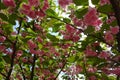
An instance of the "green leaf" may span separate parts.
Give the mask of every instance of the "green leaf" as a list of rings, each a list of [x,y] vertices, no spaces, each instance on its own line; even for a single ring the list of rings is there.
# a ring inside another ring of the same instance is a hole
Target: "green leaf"
[[[77,6],[84,5],[88,5],[88,0],[73,0],[73,1]]]
[[[52,41],[58,41],[58,38],[57,40],[56,36],[49,34],[45,35],[48,36],[46,37]]]
[[[4,64],[1,60],[0,65],[0,73],[4,68]]]
[[[1,0],[0,1],[0,9],[6,9],[7,8],[1,1]]]
[[[77,18],[81,18],[87,13],[88,9],[89,8],[82,8],[84,9],[79,9],[75,11],[75,14]]]
[[[6,21],[8,20],[8,18],[5,14],[1,13],[0,14],[0,18]]]
[[[71,63],[75,62],[78,58],[79,60],[79,57],[75,55],[76,56],[72,56],[68,58],[68,61]]]
[[[11,61],[9,56],[7,55],[3,56],[2,56],[5,62],[10,64],[11,62],[9,61]]]
[[[50,9],[48,9],[47,8],[46,13],[48,16],[52,16],[56,17],[57,15],[54,10]]]
[[[62,24],[64,23],[55,23],[53,27],[52,28],[53,32],[58,32],[60,30],[60,26],[64,25]]]
[[[92,26],[88,26],[86,30],[84,32],[85,34],[89,34],[94,32],[95,28]]]
[[[9,24],[5,24],[3,28],[3,29],[7,35],[11,35],[9,34],[13,31],[13,27],[12,26],[14,25]]]
[[[14,25],[16,24],[15,20],[17,20],[18,16],[15,14],[11,14],[9,17],[9,18],[8,22]]]
[[[98,5],[98,4],[100,0],[91,0],[92,2],[92,4],[97,5]]]
[[[67,18],[63,18],[63,21],[67,23],[70,23],[71,21],[71,20]]]
[[[108,13],[113,12],[112,5],[102,5],[104,6],[100,6],[98,9],[98,13],[99,12],[106,14],[110,14]]]

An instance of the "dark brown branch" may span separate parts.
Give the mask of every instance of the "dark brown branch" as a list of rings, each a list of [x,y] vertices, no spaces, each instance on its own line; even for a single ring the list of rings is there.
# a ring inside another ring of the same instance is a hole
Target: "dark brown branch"
[[[115,18],[116,17],[119,28],[119,31],[116,38],[117,40],[118,53],[119,51],[120,53],[120,0],[110,0],[112,6],[115,14]]]
[[[6,80],[10,80],[10,77],[13,69],[14,63],[14,61],[16,54],[15,55],[17,48],[16,50],[16,46],[18,41],[18,36],[17,36],[15,41],[13,44],[13,51],[12,55],[11,60],[10,68],[7,75]],[[21,27],[22,21],[21,19],[19,26],[17,35],[18,35],[19,35]]]
[[[31,76],[30,80],[33,80],[34,76],[35,63],[37,58],[36,59],[36,55],[33,56],[32,68],[31,72]]]
[[[19,62],[19,66],[22,72],[23,79],[26,80],[26,78],[24,74],[23,69],[20,63]]]
[[[7,76],[3,73],[1,72],[0,72],[1,75],[5,77]]]
[[[66,64],[66,63],[65,61],[61,69],[58,73],[54,79],[55,80],[57,79],[60,74],[63,70]]]

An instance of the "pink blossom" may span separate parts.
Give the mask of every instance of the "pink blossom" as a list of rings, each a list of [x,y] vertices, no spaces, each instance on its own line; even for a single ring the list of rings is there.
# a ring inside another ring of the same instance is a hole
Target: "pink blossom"
[[[23,63],[24,62],[27,62],[28,61],[27,58],[22,58]]]
[[[2,36],[0,36],[0,42],[4,42],[6,39],[6,37]]]
[[[83,25],[83,21],[81,19],[73,18],[73,21],[76,26],[80,26]]]
[[[100,3],[101,5],[110,4],[109,0],[100,0]]]
[[[59,5],[63,8],[64,8],[71,3],[72,3],[72,0],[58,0]]]
[[[119,76],[120,76],[120,67],[116,68],[112,69],[114,70],[110,70],[110,72]]]
[[[0,45],[0,52],[1,52],[5,51],[6,47],[4,45]]]
[[[31,6],[38,7],[40,5],[40,1],[38,0],[28,0],[29,2],[30,7]]]
[[[110,54],[107,52],[103,51],[97,56],[100,58],[106,59],[110,57]]]
[[[23,4],[22,7],[24,10],[30,10],[31,8],[31,6],[27,4]]]
[[[69,33],[74,33],[76,31],[75,28],[68,24],[66,24],[66,31]]]
[[[36,15],[40,17],[44,17],[46,15],[45,12],[44,12],[41,10],[37,11],[36,10]]]
[[[34,24],[34,25],[36,29],[41,30],[43,28],[38,24]]]
[[[97,79],[96,76],[91,76],[87,79],[92,80],[96,80]]]
[[[86,56],[90,57],[88,56],[96,56],[97,54],[97,53],[93,51],[90,47],[89,45],[88,48],[87,46],[85,52]]]
[[[79,35],[76,35],[72,37],[72,41],[75,42],[79,41],[80,37]]]
[[[110,31],[107,31],[105,34],[104,40],[105,38],[106,42],[110,43],[114,41],[113,35],[112,35]]]
[[[17,58],[18,57],[22,56],[23,52],[22,50],[18,50],[16,54],[17,54]]]
[[[110,30],[112,34],[117,34],[119,31],[119,26],[114,26],[116,27],[110,27]]]
[[[31,9],[31,6],[27,4],[23,4],[22,7],[22,9],[20,9],[20,12],[24,14],[28,15]]]
[[[31,10],[32,11],[29,11],[28,15],[29,17],[35,19],[33,18],[37,18],[36,17],[35,11]]]
[[[48,0],[44,0],[44,6],[42,8],[43,11],[46,11],[49,7],[49,5]]]
[[[89,67],[88,70],[88,72],[93,73],[95,73],[97,70],[97,68],[93,67]]]
[[[42,38],[38,36],[37,39],[38,42],[41,43],[43,42]]]
[[[60,56],[60,55],[58,52],[54,52],[55,57],[56,56]]]
[[[69,40],[73,40],[71,41],[75,42],[79,41],[80,37],[79,35],[81,32],[80,31],[76,29],[72,26],[68,24],[66,24],[66,32],[63,31],[61,32],[64,36],[63,35],[64,39]]]
[[[14,1],[15,0],[3,0],[3,4],[8,7],[15,7],[16,5]]]
[[[88,11],[84,17],[84,23],[88,26],[98,26],[103,22],[99,19],[98,18],[97,12],[95,8],[91,8],[91,6]]]
[[[37,48],[37,46],[32,40],[28,40],[27,45],[28,43],[29,48],[32,49]]]

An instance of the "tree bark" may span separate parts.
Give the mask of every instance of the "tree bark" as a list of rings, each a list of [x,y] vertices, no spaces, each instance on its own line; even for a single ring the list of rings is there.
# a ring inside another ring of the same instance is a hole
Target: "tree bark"
[[[117,41],[117,49],[119,53],[120,51],[120,0],[110,0],[110,2],[113,8],[115,14],[116,20],[117,18],[117,23],[119,27],[119,31],[116,37]]]

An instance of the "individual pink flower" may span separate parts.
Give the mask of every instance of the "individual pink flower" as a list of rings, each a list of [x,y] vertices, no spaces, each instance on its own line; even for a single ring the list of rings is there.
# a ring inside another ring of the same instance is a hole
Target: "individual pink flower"
[[[100,0],[100,5],[110,4],[110,1],[108,0]]]
[[[36,15],[35,11],[31,10],[32,11],[29,11],[28,15],[29,17],[34,19],[35,17],[36,19]]]
[[[89,79],[87,80],[97,80],[96,76],[91,76],[87,78]]]
[[[91,46],[88,46],[87,48],[86,46],[85,55],[89,57],[94,56],[96,56],[98,54],[89,47]]]
[[[34,24],[35,28],[39,30],[42,30],[42,27],[38,24]]]
[[[98,70],[97,69],[96,67],[89,67],[87,70],[89,71],[87,72],[94,73]]]
[[[39,17],[45,17],[46,15],[44,11],[40,10],[38,10],[37,12],[36,10],[36,15]]]
[[[119,26],[114,26],[116,27],[110,27],[110,30],[112,34],[117,34],[119,31]]]
[[[40,1],[38,0],[28,0],[30,6],[38,7],[40,5]]]
[[[68,24],[66,24],[66,31],[69,33],[73,33],[77,30],[75,28]]]
[[[0,45],[0,52],[1,52],[5,51],[6,47],[4,45]]]
[[[98,55],[99,58],[106,59],[110,57],[110,54],[107,52],[103,51],[99,53],[101,54]]]
[[[80,37],[79,35],[75,35],[72,37],[72,41],[75,42],[79,41]]]
[[[22,7],[24,10],[30,10],[31,8],[31,6],[27,4],[23,4]]]
[[[4,42],[6,39],[6,37],[2,36],[0,36],[0,42]]]
[[[43,42],[42,38],[38,36],[37,39],[38,42],[41,43]]]
[[[110,31],[107,31],[105,34],[104,40],[105,38],[106,42],[110,43],[114,41],[113,35],[112,35]]]
[[[29,48],[32,49],[37,48],[37,46],[32,40],[28,40],[27,45],[28,43]]]
[[[59,5],[63,8],[64,8],[71,3],[72,3],[72,0],[58,0]]]
[[[14,0],[3,0],[3,4],[8,7],[15,7],[16,5]]]
[[[25,63],[28,61],[27,58],[23,57],[25,58],[22,58],[22,62],[26,62]]]
[[[44,6],[42,8],[43,11],[46,11],[49,7],[49,5],[48,0],[44,0]]]
[[[116,68],[115,68],[111,70],[110,71],[110,72],[119,76],[120,76],[120,67]]]
[[[83,24],[83,20],[75,18],[73,18],[73,21],[76,26],[82,26]]]
[[[103,23],[102,22],[98,17],[97,12],[95,8],[91,8],[91,6],[88,11],[85,15],[84,17],[84,21],[85,25],[90,26],[101,26],[99,25]]]
[[[22,50],[18,50],[16,53],[17,57],[18,57],[22,56],[23,52]]]

